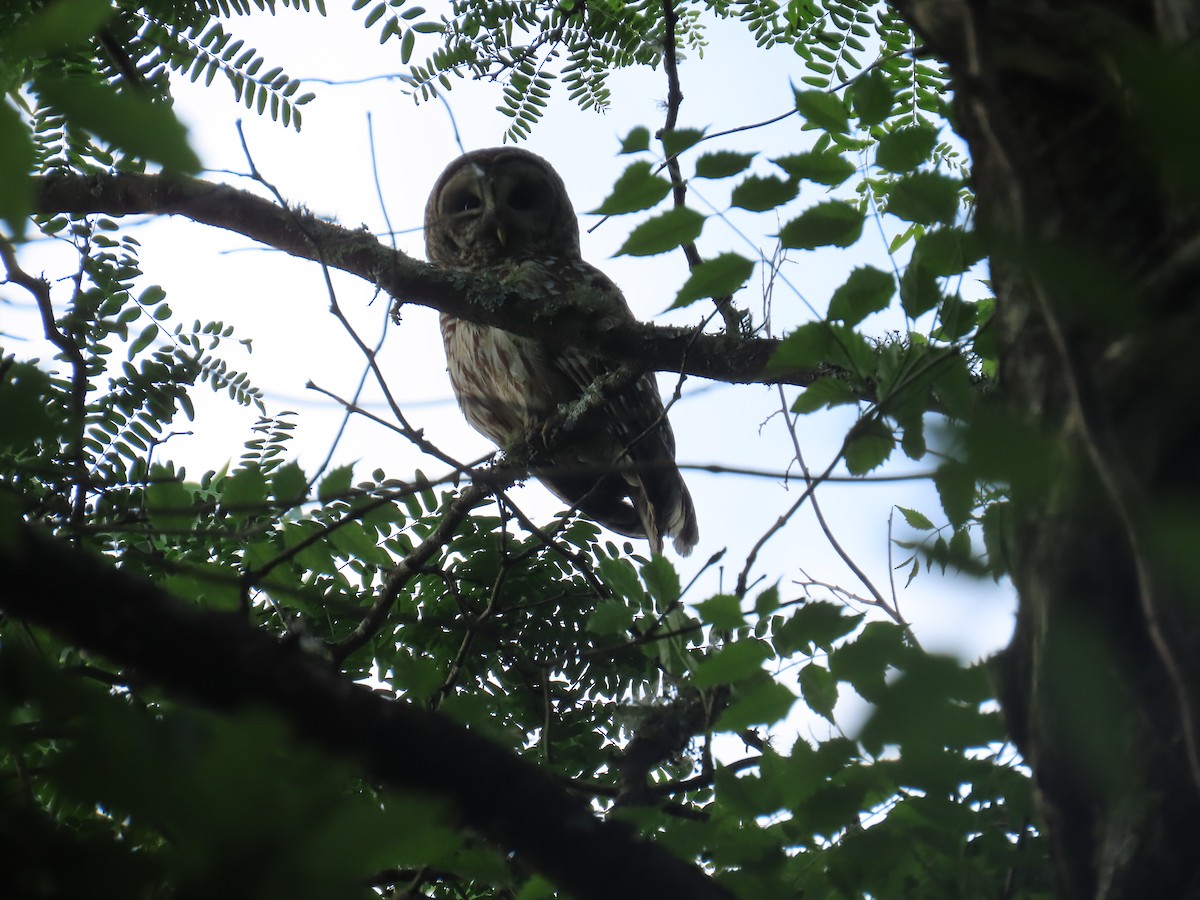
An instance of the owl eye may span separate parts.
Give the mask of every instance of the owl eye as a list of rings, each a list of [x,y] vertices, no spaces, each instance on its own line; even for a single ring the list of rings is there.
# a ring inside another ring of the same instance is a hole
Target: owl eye
[[[452,214],[466,212],[481,208],[482,202],[479,196],[472,192],[465,191],[452,194],[448,197],[444,205],[445,214]]]

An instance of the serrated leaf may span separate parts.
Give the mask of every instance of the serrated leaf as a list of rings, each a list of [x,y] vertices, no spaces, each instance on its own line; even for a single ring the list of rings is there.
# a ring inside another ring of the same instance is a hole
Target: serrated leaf
[[[917,240],[915,253],[919,255],[921,265],[935,276],[953,276],[967,271],[986,255],[986,249],[977,232],[969,232],[957,227],[944,227],[928,231]]]
[[[901,506],[895,507],[900,511],[907,524],[912,528],[923,531],[928,531],[933,530],[934,526],[931,520],[922,513],[913,509]]]
[[[695,169],[695,177],[713,179],[726,178],[744,171],[754,159],[755,153],[738,153],[731,151],[720,151],[702,155],[696,160]]]
[[[762,671],[762,664],[773,655],[770,647],[764,642],[754,639],[742,639],[725,647],[712,656],[704,660],[697,665],[692,678],[692,684],[697,688],[710,687],[720,684],[732,684],[748,678]]]
[[[599,215],[615,215],[638,211],[652,207],[662,200],[671,190],[670,182],[663,178],[652,173],[652,165],[648,162],[636,162],[629,166],[616,182],[612,192],[593,213]]]
[[[618,558],[602,557],[598,562],[597,567],[605,584],[620,596],[632,602],[635,606],[640,608],[645,603],[645,592],[635,570],[627,560]]]
[[[785,686],[768,678],[761,682],[738,692],[734,700],[719,717],[716,726],[717,730],[735,732],[757,725],[771,725],[785,718],[794,704],[797,697]]]
[[[793,180],[784,180],[774,176],[762,176],[750,175],[733,188],[730,201],[733,206],[756,212],[763,212],[784,204],[795,198],[799,190],[798,183]]]
[[[230,510],[242,513],[258,510],[265,505],[267,490],[266,480],[260,468],[256,464],[238,469],[221,483],[220,489],[221,503]]]
[[[271,475],[272,496],[277,502],[290,506],[301,502],[307,497],[307,479],[299,464],[293,461],[281,466]]]
[[[662,134],[661,139],[665,155],[671,157],[683,152],[698,143],[704,136],[704,131],[696,129],[673,129]]]
[[[896,289],[895,279],[891,274],[869,266],[862,266],[854,270],[843,284],[836,289],[829,305],[828,318],[841,320],[848,326],[853,326],[872,313],[880,311],[887,307]]]
[[[335,499],[345,496],[350,491],[353,474],[353,465],[343,465],[333,469],[321,480],[318,490],[318,499],[323,504],[327,504]]]
[[[858,396],[851,385],[837,377],[825,377],[817,380],[808,385],[792,404],[791,411],[800,414],[809,414],[817,410],[857,402]]]
[[[975,480],[971,471],[965,463],[952,459],[944,461],[934,474],[933,479],[943,509],[950,523],[956,528],[966,523],[975,504]]]
[[[622,141],[620,153],[625,154],[645,151],[649,149],[650,133],[646,127],[639,126],[632,129]]]
[[[827,668],[814,664],[809,664],[800,671],[798,678],[802,697],[810,709],[833,723],[833,711],[838,699],[837,682]]]
[[[900,173],[913,170],[929,159],[937,141],[937,128],[929,122],[924,122],[920,124],[901,128],[886,134],[880,138],[874,163],[885,170]]]
[[[812,125],[829,132],[842,133],[848,131],[849,110],[843,100],[835,94],[819,90],[795,91],[795,106],[808,125]]]
[[[854,174],[856,167],[851,161],[834,152],[806,152],[777,158],[772,161],[794,178],[813,182],[828,186],[836,186],[841,184]]]
[[[637,226],[615,255],[648,256],[672,250],[699,237],[705,221],[705,216],[687,207],[677,207],[656,216]]]
[[[740,627],[746,623],[737,597],[725,594],[718,594],[695,605],[696,612],[700,615],[701,621],[718,629],[726,631],[731,631]]]
[[[859,420],[851,430],[844,449],[844,458],[849,472],[854,475],[866,474],[881,464],[889,457],[895,446],[895,438],[890,428],[881,420],[872,417]]]
[[[885,121],[891,113],[895,100],[894,92],[888,79],[882,72],[875,70],[859,76],[846,92],[854,111],[862,126],[868,127]]]
[[[169,530],[180,530],[188,527],[196,520],[192,507],[194,502],[192,492],[176,478],[173,473],[154,465],[151,469],[150,482],[146,489],[146,509],[151,523],[154,527]]]
[[[856,639],[839,646],[829,653],[829,668],[834,677],[851,684],[858,693],[870,702],[876,700],[884,690],[886,673],[901,660],[906,650],[900,627],[890,622],[871,622],[866,625]]]
[[[693,270],[678,293],[670,308],[684,307],[698,300],[711,297],[721,297],[734,294],[745,284],[753,271],[754,262],[735,253],[727,252],[702,263]]]
[[[902,177],[887,187],[887,212],[904,220],[929,225],[940,223],[948,225],[954,223],[958,210],[958,193],[962,183],[958,180],[935,172],[921,172]]]
[[[169,106],[160,102],[154,102],[143,96],[118,92],[109,86],[93,83],[81,78],[47,79],[35,81],[35,91],[42,98],[62,111],[73,125],[85,129],[103,140],[137,157],[162,164],[165,168],[191,174],[200,170],[200,161],[188,144],[186,130]]]
[[[824,601],[810,600],[799,607],[794,614],[776,626],[773,641],[777,652],[782,658],[815,647],[829,651],[835,641],[855,630],[864,617],[860,614],[846,615],[844,606]]]
[[[822,203],[810,208],[783,226],[778,236],[785,249],[814,249],[820,246],[832,246],[847,247],[855,243],[861,235],[865,218],[863,212],[846,202],[833,200]]]

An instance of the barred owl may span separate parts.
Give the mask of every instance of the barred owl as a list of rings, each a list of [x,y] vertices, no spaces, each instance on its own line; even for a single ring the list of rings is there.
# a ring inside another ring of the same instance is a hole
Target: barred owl
[[[540,291],[550,305],[574,294],[603,315],[634,318],[620,291],[605,275],[581,259],[578,222],[562,180],[545,160],[525,150],[507,147],[473,151],[452,162],[437,180],[426,207],[425,232],[428,259],[443,267],[493,275],[525,292]],[[674,460],[675,442],[654,377],[648,374],[597,406],[552,448],[551,464],[537,476],[553,493],[592,520],[622,535],[648,539],[654,552],[661,552],[664,537],[672,537],[677,552],[687,555],[699,539],[693,502]],[[564,404],[577,400],[594,380],[613,366],[580,348],[559,349],[505,331],[442,314],[441,325],[451,382],[462,412],[473,427],[502,447],[535,430]]]

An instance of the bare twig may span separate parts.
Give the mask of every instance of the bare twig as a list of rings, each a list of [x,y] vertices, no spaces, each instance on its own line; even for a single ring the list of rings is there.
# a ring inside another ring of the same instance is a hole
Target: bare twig
[[[37,278],[24,271],[19,264],[12,244],[0,236],[0,260],[5,265],[6,281],[22,287],[32,295],[39,311],[46,339],[60,351],[71,368],[70,417],[72,476],[72,494],[70,524],[73,530],[81,528],[84,522],[89,481],[84,435],[86,419],[86,401],[88,388],[87,365],[80,348],[76,342],[60,329],[55,319],[49,284],[44,278]]]

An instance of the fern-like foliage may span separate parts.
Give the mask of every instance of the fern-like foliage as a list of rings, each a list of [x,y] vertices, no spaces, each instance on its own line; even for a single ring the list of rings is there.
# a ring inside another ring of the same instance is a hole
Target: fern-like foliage
[[[513,119],[506,136],[510,140],[524,139],[543,114],[553,82],[560,80],[581,108],[603,110],[609,105],[608,76],[612,71],[634,65],[656,65],[661,59],[666,34],[660,4],[647,2],[621,3],[487,2],[483,0],[455,0],[450,14],[437,22],[417,23],[405,30],[399,15],[389,18],[383,26],[381,41],[395,35],[411,47],[410,35],[424,30],[441,34],[441,45],[422,63],[411,65],[408,79],[413,95],[426,100],[451,87],[451,77],[487,78],[504,84],[501,112]],[[696,47],[702,45],[692,16],[681,18],[681,30]],[[368,25],[381,20],[383,3],[368,11]],[[356,4],[365,8],[368,0]]]

